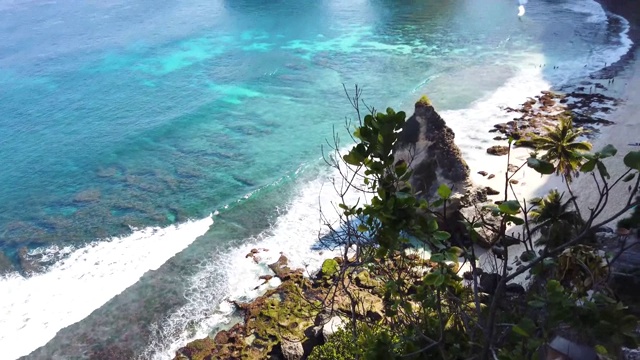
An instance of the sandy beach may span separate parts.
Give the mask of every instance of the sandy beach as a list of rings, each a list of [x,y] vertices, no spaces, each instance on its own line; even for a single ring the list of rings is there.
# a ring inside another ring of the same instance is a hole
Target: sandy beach
[[[639,150],[640,146],[632,145],[640,142],[640,124],[637,117],[640,112],[640,61],[631,61],[617,77],[613,85],[607,84],[607,80],[599,81],[610,88],[605,94],[620,98],[620,104],[608,114],[602,114],[603,118],[614,122],[615,124],[601,127],[599,133],[588,139],[593,145],[593,152],[598,151],[608,144],[614,145],[618,150],[617,155],[604,161],[613,180],[626,171],[623,161],[624,155],[633,150]],[[488,197],[493,201],[504,200],[505,173],[507,172],[507,156],[496,157],[488,154],[469,162],[472,180],[477,186],[488,187],[498,190],[500,194]],[[553,189],[566,192],[566,187],[561,178],[555,175],[547,176],[541,176],[525,165],[513,178],[519,183],[513,185],[516,197],[521,201],[528,201],[533,198],[543,196]],[[580,207],[586,209],[594,204],[598,198],[597,187],[592,177],[584,175],[574,179],[572,186],[577,196]],[[628,183],[621,183],[612,190],[607,208],[602,213],[597,220],[602,221],[618,211],[628,198]],[[525,162],[532,150],[527,148],[512,148],[510,163],[519,167]],[[506,141],[495,141],[495,145],[506,145]],[[478,171],[486,171],[489,176],[479,175]],[[509,190],[508,199],[514,199],[514,194]],[[490,179],[489,175],[496,175]],[[615,223],[610,226],[614,227]]]

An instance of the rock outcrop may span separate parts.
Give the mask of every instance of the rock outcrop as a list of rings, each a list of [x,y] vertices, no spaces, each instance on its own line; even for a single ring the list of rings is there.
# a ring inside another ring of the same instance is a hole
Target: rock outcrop
[[[404,127],[399,135],[395,156],[396,160],[403,160],[408,163],[414,172],[411,181],[414,190],[422,197],[431,198],[441,184],[452,186],[455,192],[464,192],[469,185],[469,169],[462,157],[459,149],[454,142],[455,134],[446,124],[427,99],[424,97],[415,104],[415,112],[406,122]]]

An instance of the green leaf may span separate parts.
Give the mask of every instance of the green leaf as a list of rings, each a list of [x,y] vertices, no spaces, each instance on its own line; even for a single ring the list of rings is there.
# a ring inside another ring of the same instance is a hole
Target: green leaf
[[[613,156],[615,156],[617,152],[617,150],[613,145],[609,144],[608,144],[599,152],[600,156],[600,158],[605,158]]]
[[[529,334],[523,329],[517,325],[514,325],[512,328],[513,331],[519,335],[523,336],[524,337],[529,337]]]
[[[514,325],[512,328],[513,331],[520,335],[525,337],[529,337],[534,334],[536,330],[536,326],[535,325],[531,319],[526,317],[521,319],[518,325]]]
[[[528,305],[535,308],[542,308],[546,306],[546,303],[540,300],[533,300],[528,302]]]
[[[366,225],[362,224],[360,224],[357,228],[358,231],[363,233],[369,231],[369,229]]]
[[[432,235],[436,240],[440,241],[444,241],[448,240],[451,236],[448,232],[444,231],[435,231]]]
[[[599,172],[602,177],[610,178],[610,176],[607,170],[605,164],[600,161],[597,162],[597,167]]]
[[[425,276],[423,282],[427,285],[434,285],[437,279],[440,274],[432,272]]]
[[[581,165],[580,170],[582,172],[589,172],[593,171],[598,161],[597,159],[592,159]]]
[[[635,177],[636,173],[631,173],[626,176],[625,177],[622,181],[624,182],[628,182],[630,181]]]
[[[432,202],[431,207],[433,208],[437,208],[443,205],[445,200],[441,198]]]
[[[445,279],[445,276],[443,274],[439,273],[434,283],[434,287],[435,286],[439,287],[440,286],[444,283]]]
[[[608,353],[605,347],[601,345],[596,345],[595,348],[595,350],[598,354],[603,355],[607,355]]]
[[[524,219],[510,215],[506,215],[506,220],[511,222],[517,226],[522,225],[525,223]]]
[[[450,188],[445,184],[441,184],[437,191],[437,192],[441,199],[449,199],[450,196],[452,192],[451,188]]]
[[[630,168],[640,171],[640,151],[631,151],[625,156],[623,160],[625,165]]]
[[[501,203],[498,207],[500,211],[501,212],[505,214],[513,215],[517,214],[520,210],[520,205],[518,201],[514,200],[508,200],[510,201],[505,201]]]
[[[546,175],[551,174],[555,171],[555,167],[549,162],[541,160],[536,158],[531,157],[527,159],[527,165],[537,171],[538,173]]]
[[[445,261],[445,257],[443,254],[439,253],[434,253],[436,254],[432,254],[430,258],[430,261],[435,262],[441,262]]]

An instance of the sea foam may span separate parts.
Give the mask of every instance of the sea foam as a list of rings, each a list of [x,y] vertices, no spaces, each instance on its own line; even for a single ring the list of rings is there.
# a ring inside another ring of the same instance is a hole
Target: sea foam
[[[223,328],[233,321],[234,308],[230,301],[247,302],[264,293],[268,288],[279,286],[280,280],[275,277],[265,284],[258,278],[262,275],[272,274],[268,267],[270,263],[276,262],[282,253],[288,258],[290,267],[305,269],[308,276],[319,269],[324,259],[337,255],[337,253],[320,245],[318,239],[329,232],[323,222],[328,221],[335,227],[339,225],[336,209],[340,199],[333,187],[334,181],[339,184],[339,173],[334,169],[330,169],[315,179],[300,186],[296,195],[283,210],[271,228],[224,254],[222,261],[213,261],[203,264],[202,268],[191,280],[190,286],[194,291],[189,292],[188,303],[159,324],[153,324],[154,337],[140,358],[157,360],[172,359],[175,355],[175,351],[190,341],[207,336],[214,329]],[[363,200],[362,194],[349,190],[344,200],[349,204],[355,205],[358,199]],[[261,250],[254,259],[245,257],[254,248]],[[319,208],[322,208],[324,219],[320,215]]]
[[[49,268],[47,272],[26,278],[15,274],[0,280],[0,347],[3,359],[13,359],[26,355],[51,340],[59,330],[81,320],[115,296],[138,281],[142,275],[148,271],[157,269],[171,257],[185,248],[209,229],[213,222],[211,216],[203,219],[165,228],[151,227],[136,231],[131,235],[104,241],[97,241],[75,250]],[[54,249],[56,253],[70,249]]]

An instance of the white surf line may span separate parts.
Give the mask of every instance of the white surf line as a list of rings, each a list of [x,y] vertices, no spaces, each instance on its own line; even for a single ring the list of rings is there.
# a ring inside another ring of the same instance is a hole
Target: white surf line
[[[151,227],[136,231],[128,236],[102,241],[96,241],[74,251],[66,258],[53,265],[47,272],[27,278],[17,275],[13,275],[0,280],[0,347],[3,359],[14,359],[28,354],[52,339],[60,329],[80,321],[115,296],[137,282],[146,271],[157,269],[170,258],[187,247],[198,237],[204,234],[214,222],[210,216],[203,219],[165,228]]]

